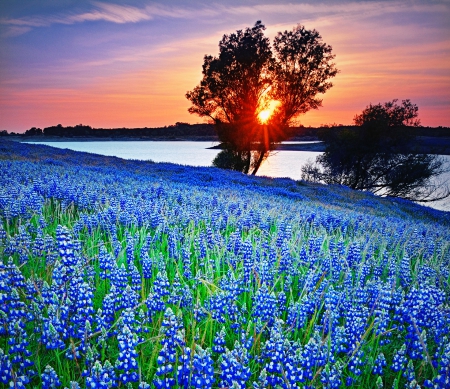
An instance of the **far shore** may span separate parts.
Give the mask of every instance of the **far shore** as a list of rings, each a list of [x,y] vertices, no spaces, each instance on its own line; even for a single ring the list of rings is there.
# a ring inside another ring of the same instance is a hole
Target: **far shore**
[[[4,139],[20,142],[109,142],[146,141],[195,141],[219,142],[218,138],[213,136],[195,136],[165,137],[161,136],[155,137],[74,137],[40,136],[33,136],[9,135]]]
[[[149,141],[153,142],[170,141],[213,142],[219,143],[219,139],[214,136],[182,136],[176,137],[172,136],[168,137],[161,136],[155,137],[62,137],[10,135],[5,137],[0,137],[0,142],[2,139],[20,142],[80,142],[116,142],[139,141]],[[418,136],[413,146],[416,153],[450,155],[450,137],[428,137]],[[318,142],[318,138],[309,136],[297,137],[289,139],[289,142],[306,142],[297,144],[287,143],[278,145],[276,151],[304,151],[321,152],[325,151],[325,146],[322,142]],[[218,144],[207,148],[212,149],[222,149],[222,145]]]

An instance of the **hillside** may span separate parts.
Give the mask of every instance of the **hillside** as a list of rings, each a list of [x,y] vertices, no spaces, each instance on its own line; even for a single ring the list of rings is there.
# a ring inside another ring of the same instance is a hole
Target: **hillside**
[[[125,160],[37,145],[0,141],[0,296],[0,359],[3,385],[19,381],[30,387],[50,387],[48,381],[72,388],[104,383],[105,387],[159,388],[163,387],[242,388],[308,387],[321,388],[366,388],[420,386],[442,388],[450,386],[450,214],[397,199],[384,199],[343,187],[314,185],[299,181],[253,177],[214,168]]]

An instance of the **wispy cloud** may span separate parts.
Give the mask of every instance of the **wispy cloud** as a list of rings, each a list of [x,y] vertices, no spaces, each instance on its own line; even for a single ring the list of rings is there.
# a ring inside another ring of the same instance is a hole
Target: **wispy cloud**
[[[449,4],[416,4],[412,6],[410,1],[399,0],[390,2],[380,1],[369,2],[353,1],[342,3],[291,3],[257,4],[249,6],[226,6],[222,4],[212,4],[208,6],[198,5],[189,7],[171,6],[164,4],[152,3],[140,8],[134,6],[113,4],[102,2],[93,2],[91,8],[87,11],[70,12],[54,15],[38,15],[15,18],[0,18],[0,24],[5,27],[3,34],[9,36],[17,35],[27,32],[32,28],[48,26],[55,24],[71,24],[96,21],[103,21],[120,24],[129,23],[134,23],[151,20],[157,18],[175,18],[179,19],[208,18],[226,15],[245,15],[257,17],[261,15],[297,15],[301,14],[303,18],[316,17],[335,14],[344,15],[372,16],[392,12],[400,12],[406,10],[420,12],[436,12],[449,10]]]
[[[86,12],[72,13],[45,16],[37,15],[28,17],[16,18],[4,18],[0,19],[0,23],[8,27],[4,34],[15,35],[29,31],[31,28],[49,26],[55,24],[72,24],[90,21],[104,21],[121,24],[128,23],[134,23],[152,19],[152,13],[145,9],[141,9],[136,7],[130,6],[111,4],[100,2],[94,2],[92,9]]]
[[[145,20],[151,19],[151,15],[144,10],[130,6],[125,6],[98,2],[94,3],[97,9],[84,13],[67,17],[66,20],[67,23],[72,23],[88,21],[96,21],[101,20],[119,24],[126,23],[134,23]]]

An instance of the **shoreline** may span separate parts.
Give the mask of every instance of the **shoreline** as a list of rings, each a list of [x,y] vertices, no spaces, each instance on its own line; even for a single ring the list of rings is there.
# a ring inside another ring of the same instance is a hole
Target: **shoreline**
[[[0,142],[2,139],[20,142],[32,143],[39,142],[57,143],[66,142],[129,142],[133,141],[162,142],[220,142],[217,136],[208,136],[152,137],[61,137],[57,137],[9,135],[10,136],[0,137]],[[424,154],[450,155],[450,137],[417,137],[412,147],[413,153]],[[325,145],[315,137],[307,136],[305,137],[295,137],[288,140],[290,142],[306,142],[297,144],[287,143],[278,145],[275,151],[300,151],[325,152]],[[219,144],[206,149],[223,149],[223,145]],[[317,142],[315,143],[305,143],[307,142]]]

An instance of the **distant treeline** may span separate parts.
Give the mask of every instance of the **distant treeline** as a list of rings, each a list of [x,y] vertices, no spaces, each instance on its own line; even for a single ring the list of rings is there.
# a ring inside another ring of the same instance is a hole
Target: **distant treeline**
[[[165,127],[153,128],[116,128],[112,129],[98,128],[93,128],[87,125],[79,125],[66,127],[59,125],[44,128],[43,130],[38,128],[33,128],[25,132],[24,136],[36,136],[40,135],[54,137],[85,137],[108,138],[114,137],[127,138],[173,137],[194,136],[198,136],[203,137],[216,135],[213,125],[207,124],[198,124],[192,125],[185,123],[177,123],[174,125]]]
[[[98,128],[93,128],[88,125],[79,124],[79,125],[65,127],[60,124],[42,129],[34,127],[28,130],[24,134],[8,133],[6,130],[0,131],[0,136],[17,135],[27,137],[31,136],[54,137],[115,138],[168,138],[193,137],[216,137],[216,133],[213,124],[193,124],[178,122],[174,125],[154,128],[116,128],[112,129]],[[417,136],[440,137],[450,137],[450,127],[410,127],[410,130]],[[336,130],[353,126],[333,125],[327,125],[320,127],[306,127],[302,126],[296,127],[293,138],[300,138],[307,137],[316,138],[320,130],[324,128],[336,128]]]

